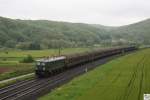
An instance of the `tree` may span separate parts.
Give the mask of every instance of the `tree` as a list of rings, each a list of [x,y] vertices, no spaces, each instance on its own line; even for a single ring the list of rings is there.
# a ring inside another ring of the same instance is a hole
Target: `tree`
[[[8,40],[5,44],[6,47],[10,48],[14,48],[16,44],[16,42],[12,40]]]
[[[30,43],[29,48],[27,49],[34,50],[40,50],[41,48],[40,44],[33,42],[35,43]]]

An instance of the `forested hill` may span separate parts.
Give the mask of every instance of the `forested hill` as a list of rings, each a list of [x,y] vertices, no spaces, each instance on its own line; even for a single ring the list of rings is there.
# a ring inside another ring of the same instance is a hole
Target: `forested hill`
[[[137,42],[135,43],[142,44],[150,44],[150,19],[149,19],[136,23],[129,25],[118,27],[111,30],[111,32],[115,34],[117,36],[113,36],[117,38],[122,38],[127,40],[128,41]]]
[[[66,47],[91,46],[96,44],[107,45],[107,44],[118,45],[126,44],[139,43],[139,44],[146,43],[146,44],[150,43],[149,38],[150,40],[150,20],[145,20],[145,21],[130,25],[126,26],[118,27],[108,27],[100,25],[94,25],[78,23],[74,23],[60,22],[44,20],[26,20],[12,19],[1,17],[0,18],[0,47],[3,48],[9,48],[30,49],[42,49],[53,48]]]
[[[110,39],[110,37],[104,29],[100,29],[87,24],[75,23],[77,24],[73,23],[59,22],[43,20],[14,20],[6,18],[0,17],[0,46],[3,47],[17,48],[28,49],[50,48],[56,48],[61,46],[66,47],[86,46],[96,44],[102,43],[104,41],[102,40]]]

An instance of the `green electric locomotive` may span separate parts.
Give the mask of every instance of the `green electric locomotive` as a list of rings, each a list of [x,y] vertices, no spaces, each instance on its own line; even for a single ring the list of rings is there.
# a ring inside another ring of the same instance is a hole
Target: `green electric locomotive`
[[[47,58],[41,59],[36,61],[36,67],[35,71],[36,75],[40,77],[41,75],[41,77],[44,76],[48,76],[63,70],[63,69],[65,65],[65,61],[66,57],[64,56],[60,56],[62,57],[57,57]]]

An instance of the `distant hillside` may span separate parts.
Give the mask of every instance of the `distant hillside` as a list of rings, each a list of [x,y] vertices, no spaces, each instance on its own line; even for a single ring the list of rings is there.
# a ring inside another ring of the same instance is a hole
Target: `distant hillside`
[[[142,43],[146,44],[150,44],[150,21],[149,19],[141,22],[130,25],[119,27],[110,27],[94,24],[96,25],[78,23],[74,23],[60,22],[44,20],[21,20],[17,19],[17,20],[1,17],[0,18],[0,47],[3,48],[10,48],[31,49],[44,49],[51,48],[68,47],[72,47],[91,46],[97,44],[106,45],[110,44],[114,45],[130,44],[135,43],[142,44]]]
[[[112,35],[117,38],[122,38],[128,41],[134,42],[140,44],[150,44],[150,19],[149,19],[136,23],[129,25],[118,27],[111,30],[110,32],[114,34]]]
[[[3,47],[17,48],[28,49],[48,48],[57,48],[61,46],[66,47],[85,46],[89,46],[95,44],[100,44],[103,40],[110,39],[109,35],[107,35],[105,30],[103,29],[97,28],[87,24],[75,23],[58,22],[45,20],[35,20],[37,21],[31,20],[14,20],[6,18],[0,17],[0,46]]]

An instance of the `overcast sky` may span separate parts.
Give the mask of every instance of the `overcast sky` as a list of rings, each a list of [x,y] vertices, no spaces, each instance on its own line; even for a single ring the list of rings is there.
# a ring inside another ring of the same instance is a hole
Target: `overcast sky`
[[[18,19],[43,19],[61,21],[78,22],[95,24],[99,24],[111,26],[117,26],[124,25],[140,21],[145,19],[150,18],[150,0],[0,0],[0,16]]]

